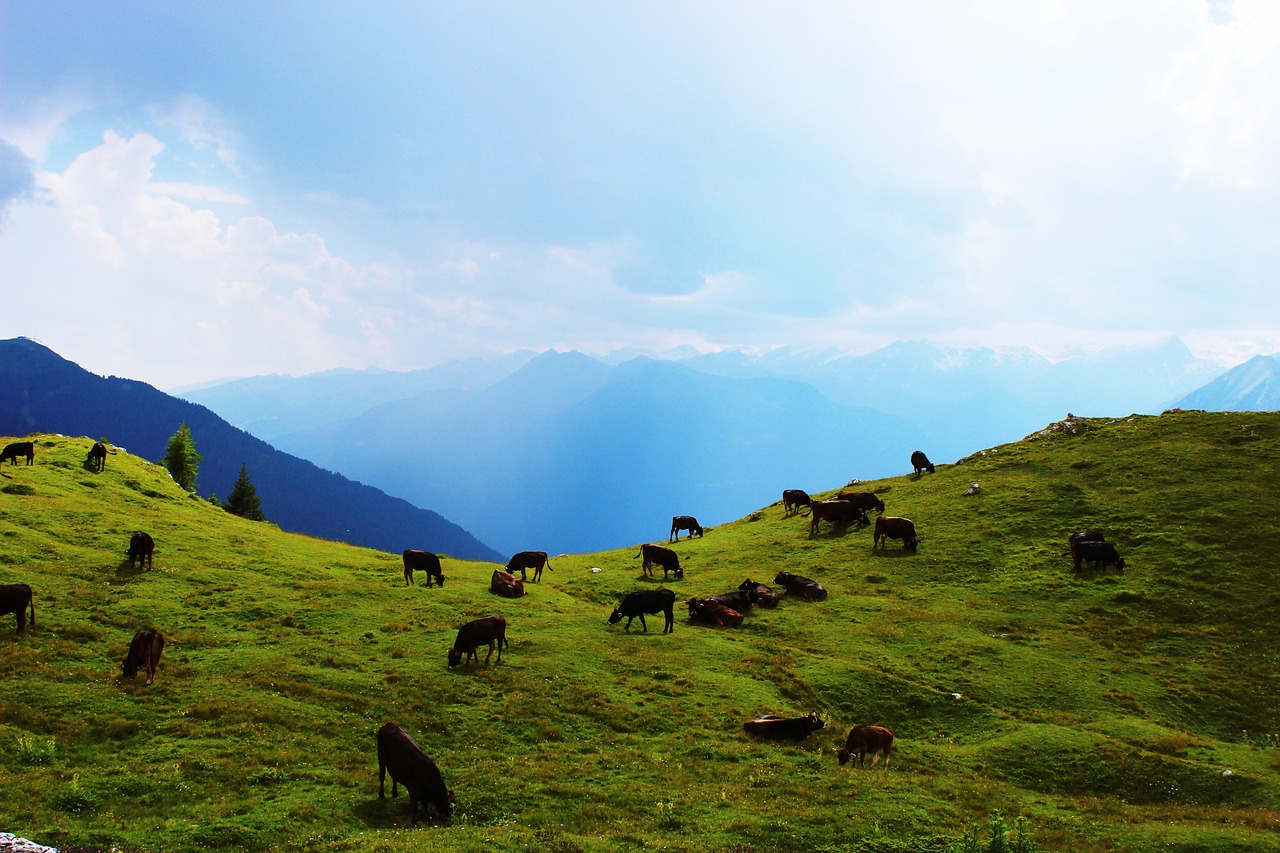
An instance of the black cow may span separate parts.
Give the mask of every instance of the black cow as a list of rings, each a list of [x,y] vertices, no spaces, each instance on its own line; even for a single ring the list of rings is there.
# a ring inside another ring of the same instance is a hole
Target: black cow
[[[1094,530],[1085,530],[1070,534],[1068,538],[1069,551],[1067,552],[1072,556],[1074,569],[1079,572],[1080,564],[1080,560],[1078,556],[1078,544],[1084,542],[1101,542],[1105,541],[1105,537],[1100,531]]]
[[[789,595],[796,597],[804,601],[823,601],[827,596],[827,591],[817,582],[805,577],[782,571],[775,578],[775,582],[783,587]]]
[[[744,615],[748,613],[757,599],[757,592],[753,589],[740,589],[711,596],[701,600],[718,603],[733,609]]]
[[[903,541],[904,550],[916,551],[919,544],[914,525],[911,520],[900,517],[881,516],[876,519],[874,531],[873,551],[883,543],[887,548],[887,541],[891,538]]]
[[[15,442],[7,444],[0,453],[0,464],[7,460],[13,465],[17,465],[17,461],[20,456],[25,457],[27,466],[33,464],[34,457],[35,453],[34,448],[34,443],[30,441],[24,442]]]
[[[648,632],[644,614],[655,614],[662,612],[665,618],[663,634],[674,631],[674,610],[675,592],[666,588],[656,590],[642,590],[629,593],[612,612],[608,620],[608,624],[616,624],[626,617],[627,622],[623,630],[628,630],[633,619],[639,617],[643,631]]]
[[[1118,553],[1114,545],[1104,541],[1081,541],[1076,543],[1073,557],[1075,570],[1079,571],[1081,562],[1089,562],[1095,566],[1115,565],[1117,569],[1123,570],[1126,562]]]
[[[442,588],[445,580],[440,559],[436,554],[422,550],[406,549],[402,554],[405,583],[410,586],[413,582],[413,575],[415,570],[426,573],[428,589],[432,587],[434,578]]]
[[[765,715],[744,723],[744,731],[751,735],[768,739],[801,741],[814,731],[825,728],[826,724],[814,712],[803,717],[793,718],[784,718],[774,715]]]
[[[796,511],[802,506],[807,507],[811,505],[811,498],[805,491],[797,489],[788,489],[783,491],[782,498],[785,514],[789,515]]]
[[[453,791],[447,789],[438,766],[421,749],[408,733],[395,724],[388,722],[379,729],[376,736],[379,771],[379,799],[385,798],[385,779],[388,771],[393,781],[391,797],[398,796],[397,784],[403,785],[408,793],[410,806],[410,826],[417,823],[417,806],[421,802],[424,815],[429,817],[428,804],[433,804],[444,819],[450,818],[455,799]]]
[[[88,452],[86,460],[86,464],[91,470],[101,472],[105,467],[105,462],[107,454],[107,450],[105,446],[102,442],[95,442]]]
[[[127,553],[131,568],[135,567],[151,569],[152,565],[152,558],[155,548],[153,538],[146,532],[139,531],[132,534]]]
[[[16,634],[25,633],[27,621],[27,608],[30,607],[30,623],[34,628],[35,622],[33,589],[25,583],[10,584],[0,585],[0,616],[12,613],[17,616],[17,625]]]
[[[510,645],[505,637],[506,621],[502,616],[493,615],[469,621],[459,629],[454,645],[448,652],[448,667],[453,668],[464,663],[469,663],[474,658],[478,664],[477,648],[486,643],[489,647],[485,663],[489,662],[496,643],[499,663],[501,662],[503,645]]]
[[[842,491],[837,496],[836,500],[846,501],[866,511],[874,509],[882,514],[885,510],[885,506],[882,500],[872,492],[850,492]]]
[[[687,530],[689,534],[688,538],[692,539],[695,533],[701,538],[704,532],[703,527],[700,526],[696,518],[691,516],[683,515],[673,517],[672,522],[671,533],[669,537],[669,541],[674,540],[678,541],[680,531]]]
[[[885,769],[889,766],[894,734],[889,729],[876,726],[856,726],[849,733],[844,747],[836,751],[840,765],[846,764],[853,755],[857,757],[856,765],[860,767],[865,765],[865,757],[868,753],[872,755],[871,770],[882,757]]]
[[[524,581],[507,572],[500,569],[495,569],[491,576],[490,592],[507,598],[518,598],[525,595]]]
[[[919,450],[915,450],[911,455],[911,463],[913,467],[915,477],[921,476],[922,471],[927,470],[930,474],[935,473],[935,467],[929,460],[925,453]]]
[[[122,664],[123,675],[130,678],[136,675],[140,666],[147,674],[146,684],[150,685],[154,682],[159,661],[165,642],[163,635],[154,629],[144,629],[138,631],[133,638]]]
[[[534,582],[539,582],[544,568],[550,568],[547,552],[537,551],[522,551],[512,556],[505,568],[507,572],[513,574],[516,570],[520,571],[522,581],[526,579],[526,569],[534,569]]]
[[[666,580],[668,573],[672,573],[678,579],[682,579],[684,575],[677,553],[667,547],[655,544],[642,544],[640,552],[635,556],[644,558],[642,568],[645,576],[652,576],[651,567],[655,565],[662,567],[664,572],[663,579]]]
[[[818,534],[821,521],[827,521],[837,526],[844,526],[852,522],[863,524],[869,523],[868,517],[863,509],[847,501],[839,500],[823,500],[810,503],[811,513],[811,536]]]
[[[779,597],[776,592],[766,585],[747,578],[739,587],[740,590],[753,592],[755,596],[753,605],[769,609],[775,609],[779,603]]]

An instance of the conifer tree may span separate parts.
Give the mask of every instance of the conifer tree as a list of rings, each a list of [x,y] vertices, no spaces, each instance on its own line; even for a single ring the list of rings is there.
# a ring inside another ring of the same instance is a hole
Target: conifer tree
[[[195,444],[190,431],[184,420],[169,441],[163,463],[176,483],[185,490],[191,492],[195,492],[199,464],[203,457],[195,450]]]
[[[223,507],[228,512],[251,520],[260,521],[266,520],[262,511],[260,499],[257,497],[256,490],[249,477],[246,466],[242,464],[238,478]]]

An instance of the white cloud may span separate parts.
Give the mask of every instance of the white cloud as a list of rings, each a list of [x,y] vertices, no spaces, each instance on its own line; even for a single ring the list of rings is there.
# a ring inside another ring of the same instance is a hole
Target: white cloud
[[[229,127],[216,109],[196,95],[186,94],[162,104],[153,104],[146,109],[158,127],[175,129],[182,140],[202,150],[212,152],[234,175],[242,175],[238,145],[238,134]]]

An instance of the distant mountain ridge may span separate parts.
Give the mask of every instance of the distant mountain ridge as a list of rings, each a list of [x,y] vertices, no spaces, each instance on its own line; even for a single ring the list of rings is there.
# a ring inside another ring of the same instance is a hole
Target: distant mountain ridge
[[[411,547],[432,550],[467,559],[498,560],[496,551],[444,517],[280,451],[228,423],[203,406],[170,396],[144,383],[113,377],[99,377],[32,341],[22,338],[0,341],[0,434],[20,436],[36,431],[103,438],[139,456],[156,461],[163,457],[170,436],[185,421],[203,458],[197,483],[202,494],[228,495],[245,464],[268,519],[283,529],[395,552]]]
[[[1280,360],[1275,356],[1255,356],[1248,361],[1228,371],[1211,382],[1180,399],[1176,405],[1182,408],[1202,409],[1212,411],[1280,411]]]

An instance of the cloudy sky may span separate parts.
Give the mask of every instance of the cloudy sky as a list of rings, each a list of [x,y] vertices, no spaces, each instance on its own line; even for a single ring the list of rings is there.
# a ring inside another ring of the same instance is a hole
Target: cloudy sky
[[[137,378],[165,388],[228,376],[372,366],[399,370],[530,347],[605,352],[618,347],[832,345],[863,351],[902,338],[951,345],[1031,346],[1052,356],[1074,348],[1149,342],[1177,334],[1200,352],[1241,357],[1280,350],[1280,5],[1271,0],[1003,0],[876,2],[485,2],[141,2],[6,0],[0,6],[0,338],[30,336],[93,371]]]

